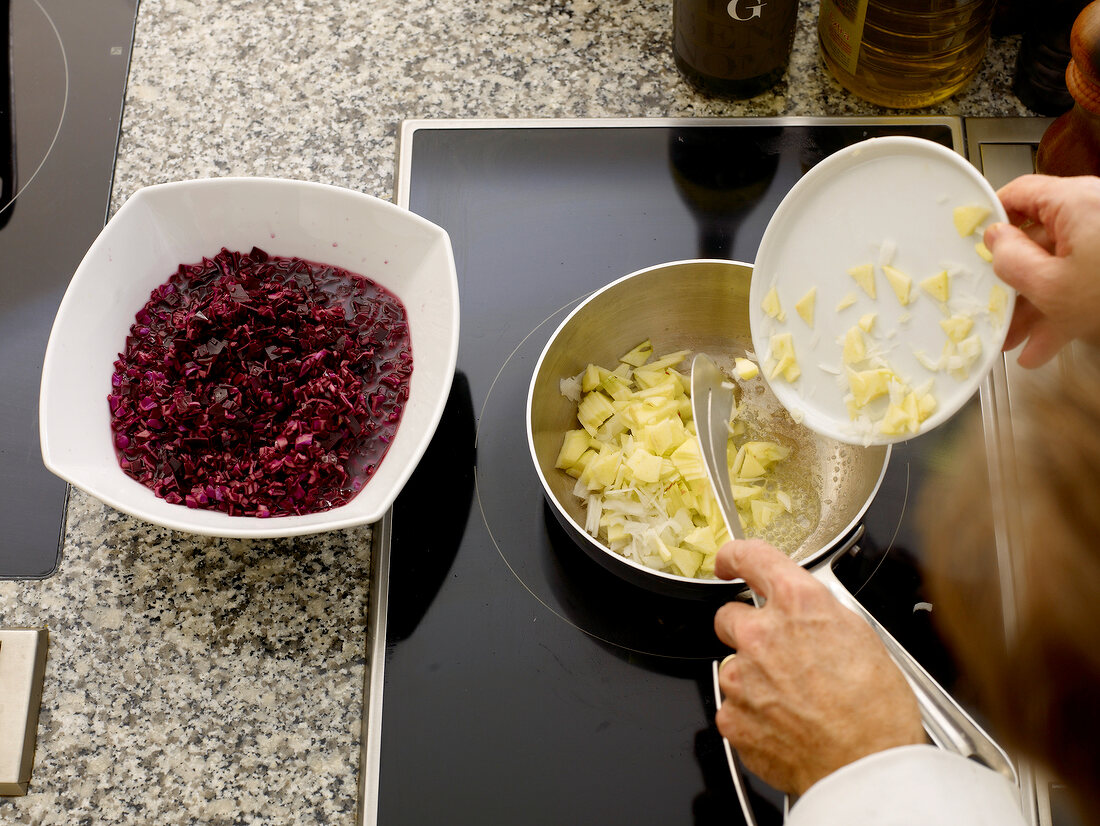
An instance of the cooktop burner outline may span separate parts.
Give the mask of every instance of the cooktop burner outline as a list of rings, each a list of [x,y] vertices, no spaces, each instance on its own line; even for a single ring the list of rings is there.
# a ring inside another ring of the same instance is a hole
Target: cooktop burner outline
[[[905,461],[905,489],[900,501],[900,507],[893,533],[875,566],[867,575],[863,583],[851,590],[852,595],[858,598],[860,593],[873,579],[890,553],[894,550],[896,541],[902,527],[910,497],[910,486],[911,478],[909,462]]]
[[[0,214],[8,209],[31,184],[41,171],[54,147],[62,130],[68,105],[70,85],[68,58],[64,42],[55,22],[39,0],[29,0],[41,13],[53,34],[58,47],[63,69],[64,85],[58,122],[42,157],[30,175],[23,179],[18,175],[16,162],[17,138],[14,132],[14,124],[18,115],[13,82],[9,91],[9,102],[8,117],[11,122],[7,125],[12,131],[12,166],[17,190],[12,193],[9,200],[0,206]],[[9,48],[16,48],[13,42]],[[42,53],[36,49],[37,55]]]
[[[493,531],[493,527],[486,512],[485,503],[481,495],[481,486],[478,472],[481,465],[475,461],[474,468],[474,490],[480,516],[493,545],[502,560],[519,583],[539,602],[549,611],[571,625],[586,633],[591,633],[557,611],[536,593],[524,580],[509,561]],[[548,323],[577,305],[586,296],[582,296],[568,303],[544,319],[524,336],[523,338],[509,354],[499,368],[490,385],[478,416],[474,442],[476,449],[481,439],[481,427],[493,393],[501,376],[507,368],[512,358],[522,349],[529,339]],[[612,644],[616,644],[609,640],[601,640]],[[599,635],[591,634],[599,640]]]
[[[725,650],[709,633],[714,608],[731,597],[726,591],[695,600],[663,596],[627,583],[595,564],[557,522],[530,457],[525,424],[530,379],[542,350],[562,320],[591,293],[578,296],[538,322],[508,353],[489,385],[477,418],[475,433],[474,494],[482,524],[498,557],[521,587],[555,617],[596,640],[627,652],[675,660],[701,660],[721,655]],[[856,594],[870,582],[893,551],[906,511],[910,490],[910,470],[908,460],[898,457],[891,468],[901,490],[900,500],[878,503],[879,520],[888,515],[889,541],[877,550],[878,556],[865,561],[866,575],[855,578]],[[592,594],[606,591],[608,608],[594,608],[595,601],[577,594]],[[596,589],[588,584],[592,578],[602,584]],[[528,518],[516,518],[517,510]]]
[[[0,543],[0,579],[44,579],[56,573],[62,561],[69,497],[68,485],[45,468],[38,447],[38,407],[42,361],[58,305],[73,274],[107,219],[138,0],[89,0],[81,4],[58,0],[3,0],[0,4],[0,41],[7,52],[0,56],[0,161],[0,205],[0,312],[4,340],[0,352],[0,375],[5,391],[0,432],[0,452],[8,460],[0,464],[0,512],[6,528]]]

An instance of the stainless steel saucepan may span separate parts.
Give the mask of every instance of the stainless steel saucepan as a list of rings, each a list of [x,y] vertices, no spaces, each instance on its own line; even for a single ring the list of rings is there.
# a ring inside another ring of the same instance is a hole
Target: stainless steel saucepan
[[[561,395],[560,380],[576,375],[590,363],[614,367],[619,357],[647,338],[658,355],[683,349],[707,353],[728,375],[735,357],[753,349],[749,329],[748,292],[752,266],[723,260],[690,260],[659,265],[622,277],[588,297],[562,322],[547,344],[536,367],[529,392],[527,418],[529,445],[546,494],[565,530],[596,560],[629,581],[656,591],[684,597],[705,597],[732,586],[715,579],[691,579],[650,569],[613,552],[586,533],[583,501],[571,494],[575,480],[554,467],[565,431],[577,428],[576,403]],[[793,423],[761,381],[749,394],[749,404],[763,426],[792,451],[784,463],[812,482],[819,501],[817,512],[806,516],[814,525],[796,546],[781,548],[807,568],[820,561],[855,529],[883,479],[890,451],[888,446],[855,447],[825,438]],[[690,371],[690,360],[680,369]],[[740,580],[733,587],[744,588]]]
[[[560,382],[581,372],[590,363],[610,366],[639,343],[649,338],[657,355],[684,349],[707,354],[729,374],[734,357],[752,349],[749,327],[748,297],[752,266],[723,260],[689,260],[654,266],[620,278],[589,296],[569,314],[550,338],[536,366],[529,390],[527,413],[529,447],[549,504],[567,533],[597,562],[631,583],[659,592],[680,597],[709,597],[746,590],[743,580],[694,579],[648,568],[610,550],[584,530],[585,518],[583,501],[572,493],[575,479],[554,467],[565,431],[576,428],[576,404],[561,393]],[[793,423],[762,384],[749,390],[748,407],[775,439],[793,450],[783,462],[812,483],[818,497],[811,527],[794,547],[780,548],[826,584],[842,603],[865,618],[876,630],[917,695],[926,729],[936,744],[978,760],[1014,780],[1014,769],[1004,752],[853,597],[833,574],[831,563],[859,537],[862,518],[879,488],[889,460],[890,446],[855,447],[825,438]]]

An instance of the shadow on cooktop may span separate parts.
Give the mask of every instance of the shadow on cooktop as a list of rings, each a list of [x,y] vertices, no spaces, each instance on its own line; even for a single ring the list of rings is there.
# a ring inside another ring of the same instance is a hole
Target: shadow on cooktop
[[[411,635],[435,598],[453,564],[464,534],[474,495],[475,440],[476,424],[469,381],[464,373],[456,372],[449,397],[437,430],[424,455],[393,506],[393,520],[401,523],[401,530],[393,532],[391,539],[390,597],[388,605],[387,638],[391,641],[403,640]],[[426,503],[430,503],[430,518],[424,518]]]
[[[698,234],[697,251],[700,258],[733,258],[737,232],[744,217],[758,206],[776,175],[779,165],[781,128],[760,126],[753,129],[733,130],[718,127],[673,129],[669,134],[669,164],[677,191],[696,221]]]

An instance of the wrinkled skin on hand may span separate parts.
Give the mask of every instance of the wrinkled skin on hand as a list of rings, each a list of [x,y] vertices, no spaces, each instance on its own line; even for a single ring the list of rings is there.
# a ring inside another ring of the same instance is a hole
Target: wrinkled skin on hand
[[[716,612],[715,628],[719,638],[738,653],[724,664],[718,677],[725,699],[715,718],[718,728],[736,750],[747,768],[774,788],[800,796],[819,779],[864,756],[893,747],[926,742],[915,697],[877,637],[864,621],[842,606],[818,580],[775,548],[760,540],[729,542],[719,550],[715,572],[723,579],[742,577],[765,602],[762,608],[739,602],[728,603]]]
[[[1017,361],[1024,367],[1038,367],[1050,360],[1069,341],[1078,337],[1100,345],[1100,178],[1088,176],[1065,178],[1027,174],[1008,183],[997,192],[1012,224],[996,223],[986,229],[983,240],[993,254],[994,272],[1019,293],[1004,348],[1010,350],[1026,341]]]

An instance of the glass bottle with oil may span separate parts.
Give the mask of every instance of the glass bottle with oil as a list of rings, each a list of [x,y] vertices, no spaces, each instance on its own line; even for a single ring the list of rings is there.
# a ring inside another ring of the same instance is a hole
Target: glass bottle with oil
[[[964,87],[977,70],[985,53],[996,0],[821,0],[818,27],[819,42],[824,61],[833,75],[846,89],[869,101],[889,108],[917,108],[932,105],[949,97]]]

